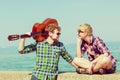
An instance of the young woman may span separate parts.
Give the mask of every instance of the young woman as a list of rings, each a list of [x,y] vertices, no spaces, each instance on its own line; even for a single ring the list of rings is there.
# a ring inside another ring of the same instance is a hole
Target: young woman
[[[103,40],[98,37],[93,36],[92,32],[93,32],[92,28],[90,24],[84,23],[86,24],[81,24],[78,28],[78,32],[77,47],[77,51],[76,55],[77,55],[76,61],[83,57],[84,53],[87,52],[88,58],[89,60],[92,65],[93,66],[89,66],[92,67],[88,69],[92,69],[90,71],[90,74],[97,73],[102,71],[103,74],[103,72],[106,73],[114,73],[116,69],[116,60],[111,54]],[[79,61],[78,62],[79,64]]]

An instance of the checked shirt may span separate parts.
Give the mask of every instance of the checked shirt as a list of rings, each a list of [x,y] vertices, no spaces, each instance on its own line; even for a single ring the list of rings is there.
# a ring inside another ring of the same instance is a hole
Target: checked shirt
[[[34,67],[33,71],[33,75],[37,77],[38,79],[43,80],[55,80],[56,77],[58,73],[58,67],[59,57],[62,56],[66,61],[70,63],[73,59],[72,58],[69,54],[68,56],[68,53],[65,48],[63,44],[64,43],[58,42],[56,42],[52,45],[51,45],[46,41],[42,41],[44,42],[40,42],[32,44],[31,44],[25,47],[23,51],[19,52],[25,54],[25,53],[29,53],[35,51],[36,51],[36,65]]]
[[[95,59],[93,55],[90,55],[92,54],[88,51],[87,50],[87,46],[89,45],[91,49],[95,54],[94,55],[98,56],[104,53],[108,53],[109,56],[107,57],[111,58],[114,70],[116,69],[116,61],[117,61],[112,55],[106,45],[103,41],[103,40],[98,37],[92,36],[91,36],[90,40],[90,44],[87,44],[84,40],[81,46],[82,54],[86,54],[84,53],[87,52],[88,57],[90,61],[93,61]]]

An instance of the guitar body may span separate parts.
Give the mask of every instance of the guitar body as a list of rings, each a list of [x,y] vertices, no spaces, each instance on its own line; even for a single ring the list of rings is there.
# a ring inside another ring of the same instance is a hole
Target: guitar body
[[[33,25],[32,33],[40,32],[42,33],[34,36],[33,35],[33,39],[39,42],[40,42],[46,39],[48,35],[46,34],[47,35],[42,35],[45,34],[45,30],[46,26],[43,24],[37,23]]]
[[[28,38],[33,37],[33,39],[39,42],[43,41],[44,40],[48,37],[48,34],[45,30],[45,29],[49,24],[53,24],[58,25],[58,23],[56,19],[48,18],[41,23],[35,23],[33,26],[32,30],[31,35],[25,34],[20,35],[14,34],[16,35],[10,35],[8,36],[8,40],[11,41],[17,40],[23,38]]]
[[[34,24],[32,29],[32,33],[36,33],[41,32],[40,34],[33,36],[33,39],[39,42],[40,42],[46,39],[48,36],[47,32],[45,32],[45,28],[50,24],[53,24],[58,25],[58,23],[56,19],[47,18],[46,20],[45,20],[41,23],[36,23]]]

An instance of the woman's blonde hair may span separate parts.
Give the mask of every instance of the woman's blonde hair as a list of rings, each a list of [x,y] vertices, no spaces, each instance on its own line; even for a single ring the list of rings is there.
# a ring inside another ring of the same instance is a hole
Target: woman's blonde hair
[[[94,35],[92,33],[93,31],[91,25],[87,23],[83,23],[85,24],[82,24],[78,26],[78,30],[80,30],[84,32],[87,32],[89,36]]]

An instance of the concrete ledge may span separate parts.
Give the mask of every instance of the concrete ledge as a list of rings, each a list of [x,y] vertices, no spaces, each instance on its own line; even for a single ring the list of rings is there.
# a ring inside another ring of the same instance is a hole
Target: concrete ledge
[[[92,75],[84,74],[78,74],[75,72],[65,72],[63,73],[59,73],[58,78],[57,80],[120,80],[120,72],[112,74],[102,74],[104,75],[96,74]],[[31,72],[29,71],[0,71],[0,80],[30,80],[31,76]]]
[[[67,73],[63,73],[59,74],[58,79],[59,80],[120,80],[120,73],[108,74],[102,74],[104,75],[96,74],[91,75],[87,74],[78,74],[75,72],[65,72]]]
[[[31,76],[31,72],[29,71],[0,71],[0,80],[30,80]]]

